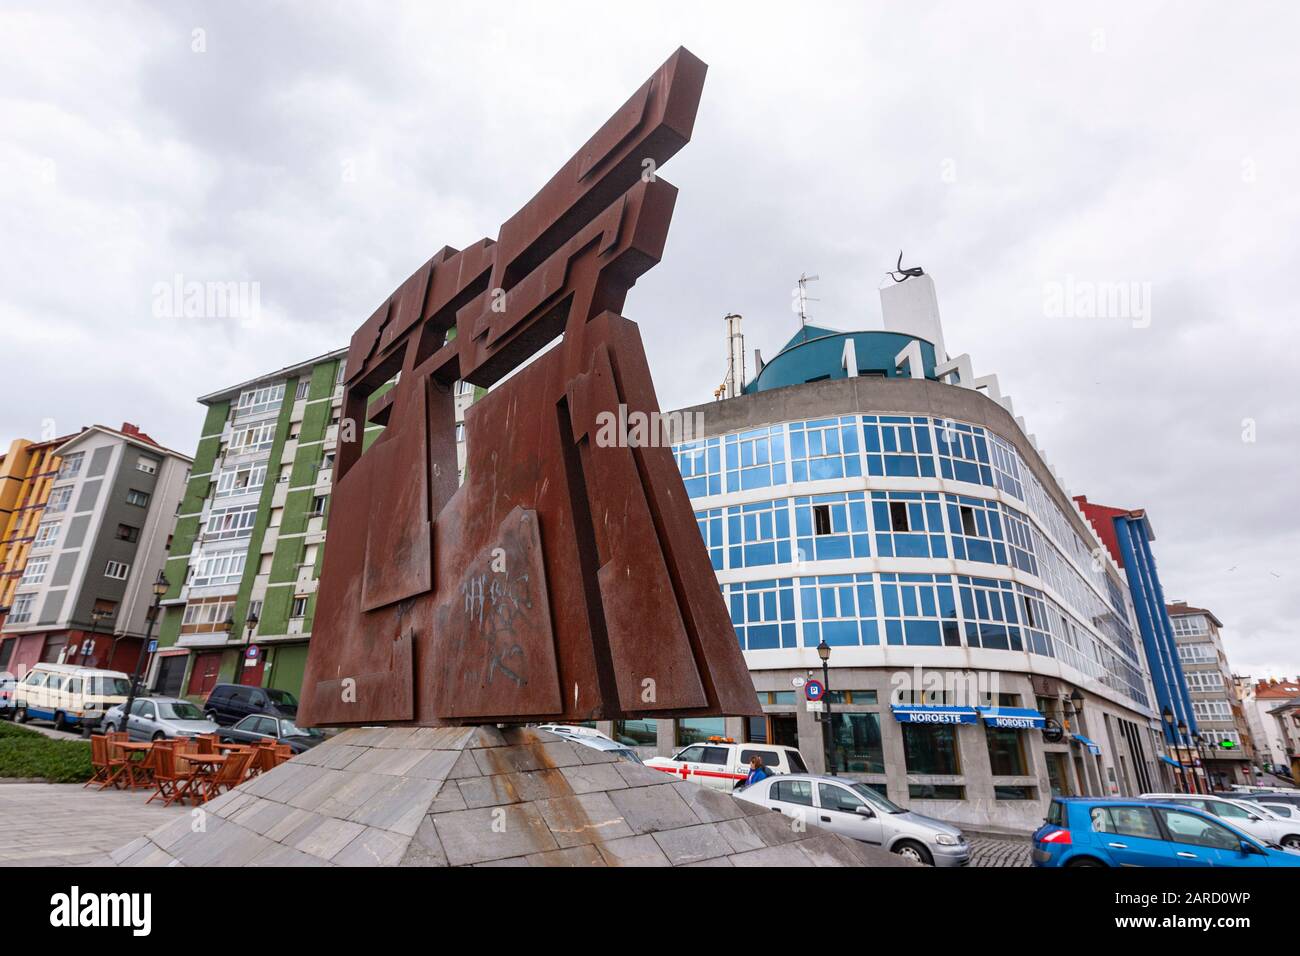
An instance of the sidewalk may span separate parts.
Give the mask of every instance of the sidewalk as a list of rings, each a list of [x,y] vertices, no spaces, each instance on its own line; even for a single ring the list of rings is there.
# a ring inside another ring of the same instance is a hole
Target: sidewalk
[[[188,810],[179,804],[164,808],[160,800],[146,806],[149,792],[142,790],[130,791],[83,789],[80,784],[0,783],[0,866],[80,866],[111,865],[108,853]]]

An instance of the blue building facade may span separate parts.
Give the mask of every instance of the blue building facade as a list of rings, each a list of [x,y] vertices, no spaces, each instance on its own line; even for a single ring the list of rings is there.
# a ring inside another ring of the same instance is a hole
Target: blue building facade
[[[1166,742],[1181,747],[1186,741],[1178,740],[1178,726],[1181,722],[1187,729],[1187,737],[1199,733],[1188,685],[1178,656],[1173,629],[1151,544],[1155,537],[1146,511],[1115,508],[1088,502],[1084,495],[1076,499],[1084,514],[1091,520],[1116,561],[1125,570],[1138,628],[1145,651],[1157,709],[1162,715],[1162,727]]]
[[[805,325],[733,398],[679,411],[703,419],[704,431],[674,444],[673,451],[766,717],[725,723],[725,733],[751,741],[796,744],[814,771],[829,766],[880,788],[897,802],[947,819],[1032,828],[1051,794],[1138,793],[1170,785],[1161,775],[1155,729],[1159,720],[1134,607],[1117,565],[1097,557],[1103,546],[1008,410],[1008,403],[949,374],[970,359],[948,360],[928,338],[898,330],[845,332]],[[831,746],[822,747],[822,729],[793,688],[821,669],[818,646],[830,647]],[[983,706],[968,707],[953,689],[905,687],[911,674],[972,675],[986,693]],[[660,753],[693,740],[688,732],[655,729]],[[996,710],[1018,714],[1015,722],[998,722]]]

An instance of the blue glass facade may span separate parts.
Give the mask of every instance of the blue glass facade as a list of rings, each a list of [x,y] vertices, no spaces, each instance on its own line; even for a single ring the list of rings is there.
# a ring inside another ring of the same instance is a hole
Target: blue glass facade
[[[814,647],[822,640],[833,646],[964,647],[1021,652],[1059,660],[1139,704],[1150,706],[1141,661],[1124,593],[1096,563],[1095,556],[1010,442],[980,425],[926,416],[841,415],[786,423],[679,444],[673,448],[714,569],[723,575],[722,590],[743,650],[760,651]],[[970,486],[960,490],[937,483],[940,478]],[[937,560],[951,573],[934,573]],[[898,477],[900,487],[880,487]],[[983,575],[971,565],[988,566]]]
[[[1128,580],[1138,626],[1145,649],[1158,711],[1163,712],[1167,706],[1174,715],[1174,725],[1183,720],[1189,729],[1189,734],[1197,734],[1198,728],[1187,683],[1180,663],[1164,595],[1151,547],[1150,525],[1144,515],[1128,514],[1112,518],[1122,559]],[[1166,723],[1161,724],[1168,743],[1176,743],[1176,732]]]

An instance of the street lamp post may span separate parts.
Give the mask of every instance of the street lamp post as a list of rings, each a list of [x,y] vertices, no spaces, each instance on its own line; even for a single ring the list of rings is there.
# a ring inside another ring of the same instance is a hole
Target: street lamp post
[[[123,711],[123,728],[129,728],[129,719],[146,658],[154,627],[160,608],[160,603],[170,584],[161,569],[153,586],[154,600],[146,614],[146,630],[130,684],[127,698]]]
[[[828,663],[832,648],[822,639],[817,648],[817,652],[822,664],[823,678],[822,682],[824,690],[822,698],[823,702],[822,720],[823,726],[823,738],[825,759],[830,775],[837,776],[833,755],[833,736],[831,728],[831,708],[829,688],[829,676]]]
[[[91,629],[87,638],[83,640],[81,647],[81,654],[83,666],[87,663],[87,658],[94,648],[95,639],[100,623],[111,616],[111,612],[96,607],[90,611]]]
[[[260,620],[250,605],[243,629],[243,640],[235,672],[234,683],[240,684],[248,647],[252,634]],[[233,618],[228,621],[228,625],[233,626]]]
[[[1167,704],[1162,711],[1162,717],[1167,729],[1166,735],[1167,739],[1173,737],[1174,729],[1174,713]],[[1177,759],[1178,773],[1182,783],[1184,793],[1190,792],[1188,789],[1183,764],[1183,760],[1176,747],[1174,752]]]
[[[1212,792],[1213,786],[1208,774],[1208,767],[1205,750],[1203,749],[1204,739],[1203,735],[1198,732],[1192,736],[1196,749],[1197,757],[1201,766],[1201,771],[1205,787],[1205,793],[1208,794]]]
[[[1180,720],[1176,727],[1179,743],[1183,750],[1184,754],[1191,758],[1190,749],[1190,741],[1187,736],[1188,727],[1184,720]],[[1196,778],[1194,762],[1190,773],[1191,788],[1187,791],[1188,793],[1199,791],[1200,787],[1199,781]]]

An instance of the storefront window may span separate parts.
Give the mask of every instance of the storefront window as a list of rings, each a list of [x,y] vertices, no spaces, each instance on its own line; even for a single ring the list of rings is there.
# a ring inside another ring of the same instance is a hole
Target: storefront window
[[[949,725],[905,723],[900,725],[902,730],[907,773],[915,774],[944,775],[956,775],[961,772],[958,757],[955,726]]]
[[[838,713],[832,712],[832,761],[837,771],[853,773],[885,773],[878,714],[873,713]]]
[[[1022,776],[1027,774],[1022,732],[1017,730],[986,727],[986,735],[992,775],[997,776]]]
[[[994,787],[995,799],[1000,800],[1035,800],[1037,796],[1037,788],[1030,786],[1008,786],[998,785]]]
[[[615,721],[613,727],[614,738],[619,742],[629,746],[641,746],[652,747],[657,746],[657,721],[652,719],[631,720]]]
[[[722,717],[712,718],[685,718],[678,721],[677,728],[677,745],[682,746],[705,741],[710,737],[720,737],[725,735],[725,721]]]
[[[748,742],[764,743],[768,742],[767,737],[767,719],[764,717],[748,717],[746,738]]]
[[[909,788],[909,797],[913,799],[954,800],[965,800],[965,787],[956,785],[943,785],[911,784]]]

